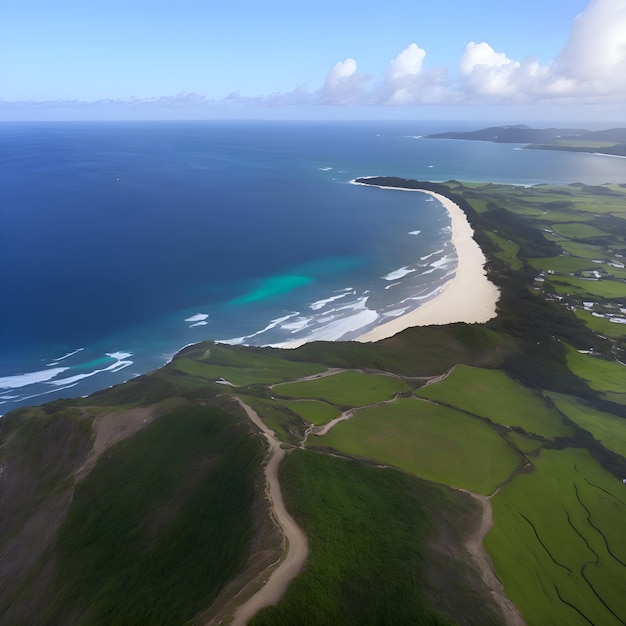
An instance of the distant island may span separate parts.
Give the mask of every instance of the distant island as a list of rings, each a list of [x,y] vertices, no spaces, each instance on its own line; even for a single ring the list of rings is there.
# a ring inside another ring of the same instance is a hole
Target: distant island
[[[616,128],[598,131],[591,131],[583,129],[561,129],[557,128],[539,129],[531,128],[525,125],[507,125],[491,127],[467,132],[449,132],[427,135],[426,138],[472,140],[477,141],[487,141],[499,143],[514,143],[525,144],[524,149],[552,150],[593,153],[614,156],[626,156],[626,128]]]

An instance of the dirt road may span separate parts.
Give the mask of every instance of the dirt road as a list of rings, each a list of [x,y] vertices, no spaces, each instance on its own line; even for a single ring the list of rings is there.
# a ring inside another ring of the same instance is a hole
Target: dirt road
[[[481,523],[474,533],[467,540],[466,547],[478,568],[484,581],[491,591],[492,595],[502,612],[508,626],[525,626],[525,623],[514,604],[506,596],[502,583],[495,573],[492,560],[487,553],[483,545],[483,541],[493,524],[493,516],[491,503],[489,497],[469,492],[467,492],[479,501],[482,507],[482,516]]]
[[[283,499],[278,478],[278,467],[286,451],[280,447],[280,442],[252,408],[237,398],[243,408],[252,422],[261,429],[270,446],[270,458],[265,468],[267,494],[270,501],[273,514],[284,534],[286,555],[279,565],[271,574],[261,589],[236,610],[234,615],[233,626],[244,626],[261,608],[277,603],[284,594],[289,583],[300,571],[308,554],[308,544],[306,536],[286,510]]]

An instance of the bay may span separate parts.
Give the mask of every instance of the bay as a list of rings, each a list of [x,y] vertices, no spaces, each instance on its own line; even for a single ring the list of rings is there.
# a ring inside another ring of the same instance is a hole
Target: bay
[[[349,184],[356,176],[391,175],[430,180],[494,181],[518,184],[623,182],[626,177],[626,160],[583,154],[518,150],[519,146],[422,138],[423,134],[469,127],[461,123],[321,122],[234,122],[50,123],[0,124],[0,292],[0,411],[70,395],[85,395],[162,365],[183,345],[207,339],[262,345],[314,339],[351,339],[367,328],[433,296],[454,273],[456,258],[449,241],[449,220],[442,207],[424,195],[365,188]]]

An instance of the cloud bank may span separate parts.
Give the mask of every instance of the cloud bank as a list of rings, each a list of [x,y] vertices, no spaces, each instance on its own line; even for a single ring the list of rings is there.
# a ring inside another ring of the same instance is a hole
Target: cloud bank
[[[468,42],[455,68],[429,67],[427,52],[413,41],[388,62],[384,76],[378,79],[359,71],[356,58],[340,59],[328,72],[324,82],[319,89],[312,91],[300,86],[289,92],[252,97],[235,92],[221,99],[210,99],[194,93],[184,93],[174,96],[91,102],[0,103],[0,109],[13,106],[82,107],[86,106],[166,109],[230,106],[279,107],[300,105],[371,106],[461,104],[577,104],[626,104],[626,0],[590,0],[585,9],[574,19],[568,39],[559,54],[551,62],[541,65],[536,58],[512,59],[503,51],[496,50],[487,42]]]
[[[424,64],[428,53],[416,43],[411,43],[389,62],[384,79],[366,90],[364,77],[356,72],[356,60],[350,59],[339,63],[330,71],[325,86],[316,94],[312,94],[313,99],[326,104],[338,104],[353,103],[387,105],[454,103],[477,104],[574,102],[580,104],[619,102],[626,100],[626,0],[591,0],[586,8],[575,19],[565,46],[555,59],[543,66],[533,57],[517,60],[509,58],[505,51],[497,51],[487,42],[469,42],[459,60],[457,72],[453,77],[446,68],[436,67],[428,69]],[[340,82],[336,89],[330,88],[331,79]]]

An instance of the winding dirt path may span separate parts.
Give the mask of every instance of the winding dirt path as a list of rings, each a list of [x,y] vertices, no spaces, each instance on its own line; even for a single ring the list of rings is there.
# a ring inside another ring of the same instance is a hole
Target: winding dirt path
[[[470,495],[480,502],[482,509],[482,516],[480,525],[468,539],[466,543],[466,547],[478,568],[483,580],[491,591],[492,596],[502,612],[508,626],[525,626],[525,622],[515,606],[506,596],[502,583],[495,573],[493,563],[483,545],[483,540],[493,525],[493,514],[490,497],[466,491]]]
[[[287,511],[283,500],[278,477],[278,467],[285,453],[273,431],[266,426],[255,411],[240,399],[236,398],[252,422],[260,428],[268,442],[270,458],[265,468],[266,482],[266,491],[271,504],[272,512],[284,535],[286,555],[264,584],[262,588],[237,609],[234,615],[233,626],[244,626],[260,609],[278,602],[284,594],[289,583],[300,571],[308,554],[308,542],[306,536]]]

